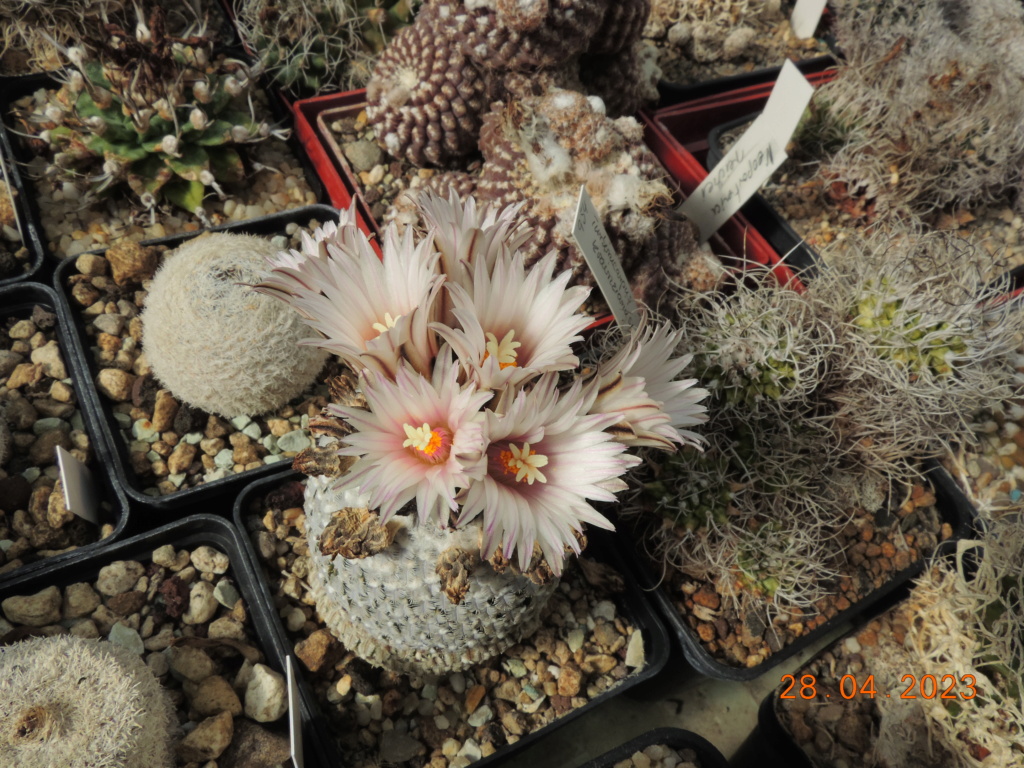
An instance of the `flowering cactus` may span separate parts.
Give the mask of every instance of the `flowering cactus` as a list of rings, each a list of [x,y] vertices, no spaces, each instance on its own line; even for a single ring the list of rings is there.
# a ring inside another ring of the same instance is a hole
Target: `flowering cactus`
[[[147,25],[140,21],[133,36],[114,26],[110,38],[94,53],[78,46],[65,51],[73,66],[61,89],[49,98],[41,137],[53,148],[55,172],[65,178],[89,177],[95,194],[124,183],[149,208],[162,198],[190,212],[198,213],[208,188],[222,195],[221,184],[241,182],[245,167],[236,146],[264,140],[272,134],[271,126],[255,118],[251,105],[252,75],[243,62],[214,56],[212,40],[202,35],[178,39],[165,34],[163,10],[155,8]]]
[[[355,639],[366,658],[393,668],[437,671],[497,653],[519,639],[551,590],[529,590],[526,583],[545,584],[561,574],[566,553],[582,551],[584,524],[612,528],[590,502],[611,500],[626,486],[620,477],[640,460],[626,453],[628,445],[650,445],[669,450],[699,442],[686,428],[703,420],[702,390],[693,388],[696,380],[672,381],[689,360],[665,355],[679,344],[680,333],[661,327],[632,334],[623,350],[585,377],[572,347],[592,319],[576,311],[590,289],[568,286],[570,272],[553,275],[554,254],[527,269],[520,251],[526,234],[513,225],[516,209],[478,212],[472,199],[461,205],[454,195],[447,201],[427,198],[421,212],[429,224],[429,236],[417,243],[410,228],[400,239],[392,225],[384,232],[382,261],[355,225],[340,225],[332,234],[309,239],[316,246],[278,256],[272,274],[257,288],[292,304],[323,337],[311,342],[339,355],[357,374],[362,399],[328,406],[329,416],[316,428],[338,440],[347,471],[330,486],[307,487],[307,522],[313,566],[323,590],[319,609],[341,638]],[[436,607],[410,613],[373,586],[383,583],[372,560],[396,556],[394,547],[412,547],[421,540],[428,561],[416,571],[428,596],[396,589],[395,600]],[[522,605],[524,620],[509,626],[467,619],[495,613],[471,601],[458,621],[440,598],[459,606],[479,592],[486,601],[494,600],[497,589],[505,606]],[[356,584],[367,584],[367,599],[386,602],[379,622],[361,621],[367,606],[353,603]],[[422,533],[414,537],[399,530],[426,526],[444,532],[448,545]],[[359,502],[325,501],[327,491],[361,494]],[[436,623],[449,627],[444,640],[422,641],[423,632],[437,634]]]

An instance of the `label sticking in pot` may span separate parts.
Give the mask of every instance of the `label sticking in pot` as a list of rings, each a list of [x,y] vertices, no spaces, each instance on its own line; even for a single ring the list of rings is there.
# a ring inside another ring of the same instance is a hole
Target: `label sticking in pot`
[[[79,517],[98,525],[98,502],[93,479],[90,470],[69,452],[57,445],[56,455],[66,508]]]
[[[629,282],[622,268],[620,259],[602,223],[601,218],[585,188],[581,185],[572,234],[594,276],[600,290],[618,323],[628,328],[638,325],[640,321],[639,308],[630,288]]]
[[[679,209],[680,213],[689,218],[700,230],[700,243],[706,242],[763,184],[787,157],[785,149],[795,130],[815,90],[791,61],[786,61],[763,111]]]
[[[805,39],[813,36],[826,6],[828,0],[796,0],[791,16],[790,22],[793,33],[798,39]]]
[[[293,656],[289,655],[286,659],[286,669],[287,691],[289,710],[288,709],[291,758],[294,768],[304,768],[304,754],[302,740],[302,729],[300,705],[295,677]]]

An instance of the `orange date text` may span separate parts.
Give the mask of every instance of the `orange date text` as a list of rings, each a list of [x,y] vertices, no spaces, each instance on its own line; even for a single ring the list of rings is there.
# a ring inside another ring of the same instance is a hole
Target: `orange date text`
[[[929,674],[922,675],[919,679],[913,674],[904,675],[901,680],[902,691],[897,696],[891,693],[877,693],[873,674],[862,680],[851,674],[841,676],[838,682],[838,696],[848,700],[859,696],[910,699],[973,699],[977,694],[975,677],[967,673],[958,678],[950,673],[939,677]],[[797,679],[792,673],[781,677],[782,684],[779,699],[800,699],[832,698],[831,687],[822,685],[820,693],[816,675],[806,674]]]

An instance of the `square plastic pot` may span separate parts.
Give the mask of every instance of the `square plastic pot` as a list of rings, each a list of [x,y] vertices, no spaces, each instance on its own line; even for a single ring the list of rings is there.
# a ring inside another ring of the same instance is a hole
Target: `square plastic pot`
[[[5,141],[6,137],[5,132],[0,137],[0,181],[5,181],[13,198],[11,202],[16,220],[15,227],[19,233],[24,247],[28,248],[29,258],[28,269],[20,274],[0,279],[0,287],[34,280],[43,282],[48,280],[49,274],[44,265],[44,256],[42,242],[34,217],[28,207],[34,203],[26,192],[24,179],[13,162]]]
[[[51,288],[35,283],[26,282],[0,288],[0,319],[12,317],[24,318],[30,315],[33,307],[37,305],[57,314],[56,337],[68,372],[72,379],[79,409],[89,438],[93,459],[89,467],[92,475],[99,504],[100,525],[109,524],[114,527],[111,535],[70,551],[26,564],[8,573],[0,574],[0,587],[30,575],[110,545],[124,535],[129,519],[129,509],[126,497],[110,474],[112,459],[102,438],[102,428],[97,414],[88,402],[85,392],[88,387],[73,365],[74,347],[72,340],[73,332],[58,310],[59,299]]]
[[[152,496],[145,493],[141,478],[132,470],[128,450],[115,417],[111,400],[100,394],[95,383],[100,369],[93,359],[91,344],[81,312],[72,306],[68,291],[68,280],[76,274],[74,257],[61,262],[55,274],[59,313],[69,335],[68,354],[76,376],[83,383],[78,394],[95,416],[116,482],[130,499],[147,509],[171,513],[207,511],[207,505],[219,500],[228,504],[243,486],[257,478],[282,472],[287,461],[232,475],[163,496]],[[303,228],[312,218],[323,222],[339,220],[338,211],[326,204],[300,208],[247,221],[217,227],[207,231],[240,233],[265,236],[283,234],[287,226],[294,223]],[[190,233],[145,241],[145,245],[173,248],[201,233]]]
[[[121,541],[97,552],[83,553],[59,565],[55,564],[38,573],[20,575],[16,580],[0,585],[0,601],[12,596],[33,594],[51,586],[65,587],[71,584],[95,581],[101,568],[116,561],[128,560],[149,561],[155,549],[170,543],[177,549],[209,545],[227,555],[231,564],[227,573],[233,580],[250,616],[250,627],[268,666],[285,675],[285,656],[277,654],[279,646],[272,634],[278,621],[265,586],[251,565],[251,561],[244,551],[244,538],[236,528],[222,518],[200,513]],[[326,762],[317,750],[310,723],[304,716],[303,741],[305,752],[305,765],[309,768],[325,768],[338,764]],[[281,723],[287,724],[287,713]]]
[[[660,97],[658,106],[664,108],[709,97],[713,97],[740,89],[775,82],[781,69],[781,65],[757,69],[750,72],[715,78],[698,83],[682,84],[662,80],[657,84]],[[826,7],[813,37],[825,44],[832,53],[813,56],[792,61],[805,76],[821,72],[836,65],[836,58],[842,56],[836,47],[836,42],[832,31],[834,19],[830,8]]]
[[[634,754],[651,746],[662,745],[678,750],[688,749],[696,752],[697,764],[702,768],[727,768],[728,763],[720,751],[704,738],[693,732],[676,728],[660,728],[645,733],[598,757],[579,766],[579,768],[613,768],[619,763],[628,759]]]
[[[774,79],[758,85],[752,85],[655,112],[651,119],[654,125],[663,138],[666,152],[678,152],[681,148],[688,151],[708,169],[713,168],[725,153],[716,145],[723,132],[754,118],[764,106],[775,84]],[[817,256],[760,195],[755,194],[741,209],[740,214],[793,270],[809,278],[813,277],[819,262]],[[835,69],[827,69],[810,75],[808,79],[815,88],[835,78]]]
[[[28,165],[35,157],[9,123],[11,108],[14,102],[39,90],[59,88],[59,84],[54,74],[47,72],[13,77],[0,77],[0,149],[12,160],[11,164],[15,169],[14,177],[29,226],[34,233],[41,260],[50,261],[60,261],[61,257],[51,251],[42,223],[35,184],[22,172],[17,171],[19,167]],[[312,190],[318,203],[326,202],[327,196],[323,184],[294,133],[286,142],[301,167],[306,181]],[[291,116],[274,94],[267,92],[268,106],[273,120],[284,127],[291,123]],[[224,50],[219,52],[237,58],[246,59],[239,50]],[[232,222],[242,224],[247,222]]]
[[[688,663],[701,674],[717,679],[733,681],[748,681],[758,678],[786,659],[798,653],[842,626],[858,619],[890,597],[900,598],[909,590],[910,582],[924,569],[927,558],[921,558],[894,574],[891,579],[816,628],[766,658],[761,664],[748,668],[732,666],[714,657],[702,644],[695,630],[691,628],[663,588],[661,574],[656,574],[637,546],[619,538],[637,580],[648,593],[677,641]],[[926,475],[935,493],[937,510],[942,521],[952,527],[952,537],[938,544],[935,554],[942,556],[953,554],[958,540],[969,538],[973,535],[977,513],[949,473],[934,460],[926,463]]]
[[[656,676],[668,662],[670,647],[666,631],[644,592],[630,575],[610,535],[592,528],[588,533],[589,542],[586,553],[600,562],[609,564],[623,576],[626,590],[615,600],[618,612],[628,617],[644,639],[645,665],[615,686],[589,701],[585,706],[572,710],[536,731],[523,736],[516,742],[500,748],[491,755],[473,763],[474,768],[484,768],[504,762],[525,748],[536,743],[562,726],[588,713],[608,699],[623,693]],[[246,487],[235,501],[233,514],[236,529],[242,533],[245,549],[252,569],[262,575],[262,563],[247,532],[246,520],[249,515],[250,503],[287,482],[305,479],[303,474],[292,472],[285,475],[259,480]],[[304,674],[298,674],[299,691],[302,698],[304,720],[316,735],[320,750],[332,760],[332,765],[345,765],[340,749],[331,736],[331,728]],[[276,654],[281,657],[292,653],[294,641],[289,638],[276,614],[273,620],[273,638]]]

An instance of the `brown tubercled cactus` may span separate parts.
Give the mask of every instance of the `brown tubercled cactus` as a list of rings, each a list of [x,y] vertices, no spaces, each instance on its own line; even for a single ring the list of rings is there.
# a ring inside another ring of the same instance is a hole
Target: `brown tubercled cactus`
[[[487,69],[527,71],[559,66],[587,50],[600,26],[610,3],[606,0],[464,0],[459,4],[469,11],[471,23],[468,37],[463,45],[467,54]]]
[[[144,331],[143,346],[156,378],[181,400],[196,408],[227,417],[260,414],[281,406],[310,386],[322,367],[327,355],[314,347],[297,345],[307,333],[297,312],[251,290],[250,285],[258,282],[270,271],[266,261],[278,251],[268,239],[247,235],[216,233],[189,240],[168,256],[154,278],[142,317]]]
[[[551,85],[582,90],[592,84],[609,102],[609,112],[615,116],[635,111],[643,102],[656,100],[657,69],[650,53],[635,47],[649,10],[649,0],[632,0],[619,4],[603,0],[437,0],[424,6],[411,27],[399,33],[382,55],[367,88],[368,116],[380,143],[389,153],[418,165],[448,165],[474,152],[482,121],[493,99],[509,100],[530,93],[537,96]],[[612,53],[612,63],[602,60]]]
[[[594,280],[570,234],[580,186],[584,184],[619,255],[628,278],[653,269],[663,269],[668,279],[682,279],[682,267],[697,249],[689,224],[666,221],[673,200],[661,166],[642,142],[642,127],[632,118],[609,119],[603,112],[601,101],[567,90],[555,90],[541,96],[511,102],[487,115],[480,142],[485,161],[477,189],[478,199],[500,206],[522,204],[521,213],[530,223],[533,234],[526,248],[528,262],[536,261],[553,248],[559,252],[560,267],[573,269],[576,282],[592,284]],[[637,297],[654,304],[658,297],[647,291]],[[650,288],[665,290],[665,280],[651,281]]]
[[[175,764],[169,747],[176,724],[172,703],[155,676],[139,656],[120,646],[107,642],[60,635],[32,638],[0,649],[0,754],[5,764],[22,768],[51,768],[58,765],[68,768],[169,768]]]
[[[491,79],[453,43],[467,33],[467,20],[452,13],[452,7],[446,3],[434,3],[424,7],[413,25],[402,30],[382,54],[367,88],[367,116],[374,128],[380,144],[393,156],[404,158],[415,165],[441,165],[474,152],[481,119],[491,100]]]

